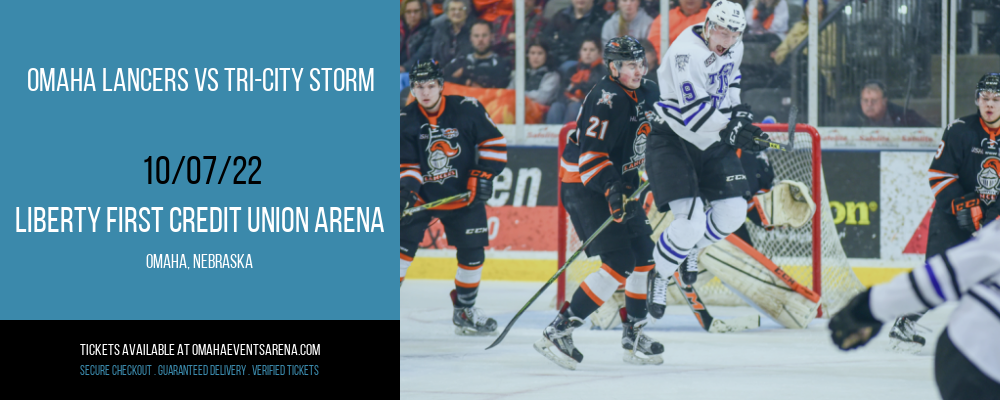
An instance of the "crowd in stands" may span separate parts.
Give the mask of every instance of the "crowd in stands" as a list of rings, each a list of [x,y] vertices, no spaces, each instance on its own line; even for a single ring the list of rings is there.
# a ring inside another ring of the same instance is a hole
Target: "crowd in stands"
[[[550,124],[562,124],[575,118],[584,97],[608,72],[602,61],[602,45],[612,38],[627,35],[638,38],[646,50],[649,71],[647,78],[656,81],[656,69],[659,64],[661,33],[660,0],[525,0],[526,58],[525,84],[527,100],[549,108],[543,122]],[[417,59],[431,58],[438,61],[448,82],[469,87],[515,89],[514,69],[516,49],[514,0],[401,0],[400,23],[400,46],[401,100],[405,100],[408,86],[406,72]],[[746,10],[747,26],[743,37],[746,52],[741,70],[743,77],[743,93],[756,88],[788,88],[792,51],[808,37],[808,0],[725,0],[738,3]],[[669,19],[669,41],[673,42],[683,31],[693,25],[703,23],[711,4],[710,0],[671,0]],[[927,121],[917,115],[898,110],[889,102],[880,112],[862,113],[863,107],[844,120],[855,126],[884,126],[888,123],[916,126]],[[826,96],[835,97],[833,74],[821,67],[820,91]],[[822,65],[833,65],[836,52],[833,40],[821,47]],[[885,89],[866,84],[861,102],[877,93],[885,100]],[[826,16],[827,0],[820,0],[819,15],[821,22]],[[835,25],[820,33],[820,39],[834,35]],[[800,10],[801,18],[794,22],[789,14]]]

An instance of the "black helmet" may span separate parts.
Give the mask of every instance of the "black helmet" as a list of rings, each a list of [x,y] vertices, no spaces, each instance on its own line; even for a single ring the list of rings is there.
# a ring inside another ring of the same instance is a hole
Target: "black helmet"
[[[605,44],[603,54],[604,60],[608,63],[615,61],[640,60],[645,60],[645,52],[639,41],[629,36],[621,36],[610,40]]]
[[[431,80],[438,80],[439,84],[443,84],[443,75],[436,60],[430,59],[423,60],[417,60],[409,73],[410,84],[411,88],[415,84],[419,82]]]
[[[986,91],[992,92],[1000,94],[1000,73],[987,73],[980,79],[977,85],[976,92],[976,98],[978,99],[981,92]]]

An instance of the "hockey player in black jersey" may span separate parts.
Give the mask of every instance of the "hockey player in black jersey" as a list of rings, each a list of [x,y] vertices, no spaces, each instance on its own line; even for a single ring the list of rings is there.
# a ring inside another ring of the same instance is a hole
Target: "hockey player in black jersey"
[[[428,211],[412,214],[401,220],[400,245],[400,287],[432,217],[438,218],[444,227],[449,245],[456,247],[458,266],[455,282],[456,288],[450,293],[454,308],[453,321],[456,333],[462,335],[479,335],[495,333],[497,322],[474,307],[485,257],[484,247],[489,245],[485,202],[492,197],[494,176],[503,171],[507,161],[506,142],[486,111],[474,97],[442,96],[443,78],[439,67],[434,60],[421,60],[410,70],[411,92],[417,100],[400,110],[400,210],[466,192],[472,192],[467,200],[449,203]]]
[[[654,82],[641,78],[646,73],[645,54],[638,41],[627,36],[609,40],[604,49],[604,60],[611,74],[599,82],[585,98],[576,123],[578,128],[571,134],[561,161],[562,197],[564,206],[581,240],[585,241],[610,217],[615,221],[602,231],[586,250],[588,256],[600,255],[603,266],[585,278],[569,303],[564,304],[556,318],[543,332],[543,337],[535,343],[535,349],[564,368],[573,369],[584,358],[572,343],[572,331],[611,297],[620,284],[625,286],[627,312],[624,318],[622,345],[625,350],[624,361],[637,364],[660,364],[663,346],[640,331],[646,323],[646,275],[653,268],[651,230],[640,201],[625,201],[640,186],[639,172],[645,161],[646,140],[651,130],[650,120],[653,116],[651,105],[659,96]],[[647,357],[635,356],[641,352]]]
[[[977,84],[975,101],[978,108],[977,113],[953,121],[945,131],[929,170],[929,182],[935,197],[935,205],[932,211],[929,227],[926,258],[929,259],[965,241],[987,221],[996,219],[1000,213],[1000,203],[996,200],[1000,191],[1000,163],[998,137],[1000,126],[1000,73],[990,73],[983,76]],[[912,314],[898,319],[889,334],[892,339],[902,342],[902,346],[894,342],[895,346],[917,350],[924,345],[925,339],[914,332],[915,323],[922,315]]]

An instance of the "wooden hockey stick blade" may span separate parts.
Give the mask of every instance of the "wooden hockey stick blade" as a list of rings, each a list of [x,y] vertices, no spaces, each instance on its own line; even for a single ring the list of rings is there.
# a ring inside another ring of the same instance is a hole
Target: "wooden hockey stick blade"
[[[754,316],[747,316],[737,317],[726,320],[715,318],[707,332],[714,333],[729,333],[742,331],[744,330],[758,328],[760,325],[760,318],[759,314]]]
[[[613,217],[609,217],[581,246],[565,263],[529,300],[515,315],[498,337],[486,350],[488,350],[498,345],[505,337],[517,320],[530,306],[572,263],[603,230],[613,222]],[[627,198],[626,202],[632,201],[649,185],[648,181],[641,184],[635,192]]]
[[[772,149],[776,149],[782,151],[788,151],[787,145],[782,144],[777,142],[770,141],[759,137],[754,137],[754,141],[758,143],[763,143],[768,145]]]
[[[739,317],[724,320],[712,317],[703,301],[695,290],[693,286],[687,287],[679,283],[680,281],[679,271],[675,271],[671,278],[682,292],[689,307],[697,319],[704,330],[710,333],[728,333],[741,331],[756,328],[760,326],[760,315]]]
[[[457,195],[451,196],[410,208],[405,209],[401,214],[401,219],[405,217],[421,211],[433,209],[440,206],[468,198],[471,194],[471,192],[466,192]]]

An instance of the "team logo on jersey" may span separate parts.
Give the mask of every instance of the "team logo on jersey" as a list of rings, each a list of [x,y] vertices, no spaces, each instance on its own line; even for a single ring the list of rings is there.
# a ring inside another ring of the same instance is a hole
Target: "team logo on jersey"
[[[459,132],[456,128],[447,128],[443,130],[443,136],[448,139],[452,139],[458,136]]]
[[[984,159],[981,165],[981,170],[977,175],[977,181],[979,185],[976,190],[979,194],[982,201],[988,205],[992,204],[996,199],[999,192],[1000,194],[1000,158],[991,156]]]
[[[609,108],[612,108],[612,97],[616,95],[616,93],[604,91],[602,88],[602,94],[601,98],[597,101],[596,105],[607,104]],[[582,107],[581,110],[582,112]]]
[[[460,103],[460,104],[468,102],[470,102],[477,106],[479,105],[478,101],[477,99],[473,97],[465,96],[461,102]]]
[[[954,124],[959,123],[963,123],[964,125],[964,121],[960,119],[956,119],[950,123],[949,124],[946,129],[951,129]]]
[[[675,57],[676,63],[676,67],[679,71],[683,72],[688,63],[689,59],[689,55],[678,55]]]
[[[633,155],[631,158],[631,162],[622,167],[622,174],[631,170],[639,168],[644,165],[645,157],[645,152],[648,135],[651,133],[651,126],[648,122],[644,121],[640,125],[636,132],[635,138],[633,142]]]
[[[457,171],[450,166],[450,159],[457,157],[461,152],[461,146],[456,144],[454,148],[448,140],[438,140],[431,143],[428,148],[428,156],[427,161],[430,168],[427,175],[424,175],[424,182],[427,183],[435,182],[441,184],[447,179],[457,177]]]
[[[713,52],[708,59],[705,60],[705,66],[707,67],[709,66],[716,61],[717,58],[715,53]]]
[[[980,147],[987,147],[990,149],[996,149],[997,147],[997,141],[984,138],[984,139],[981,140],[981,144]]]

